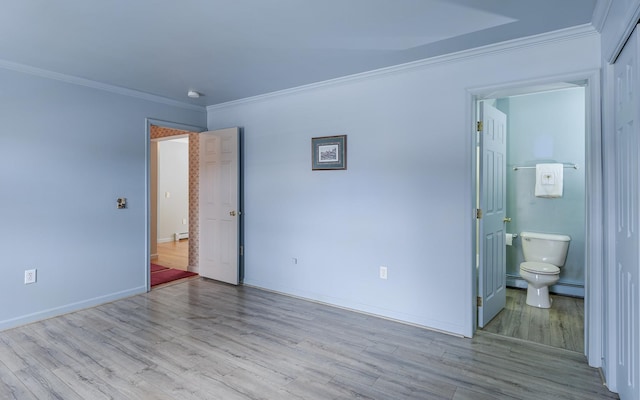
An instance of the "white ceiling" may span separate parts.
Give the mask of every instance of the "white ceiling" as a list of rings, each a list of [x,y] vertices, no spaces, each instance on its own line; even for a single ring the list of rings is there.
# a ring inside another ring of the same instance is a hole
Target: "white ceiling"
[[[1,60],[135,90],[193,104],[210,105],[266,93],[503,41],[590,23],[597,0],[177,0],[3,0],[0,15],[0,56]],[[189,89],[204,93],[200,99],[186,98]]]

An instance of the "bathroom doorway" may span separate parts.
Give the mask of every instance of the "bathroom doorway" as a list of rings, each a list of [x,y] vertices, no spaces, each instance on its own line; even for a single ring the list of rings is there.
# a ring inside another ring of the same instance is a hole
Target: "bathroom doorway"
[[[478,325],[488,332],[541,343],[585,353],[585,301],[589,251],[587,245],[587,175],[589,159],[586,143],[589,127],[587,96],[588,79],[497,91],[475,98],[476,114],[479,122],[481,107],[495,108],[506,115],[506,154],[502,176],[505,182],[503,238],[495,244],[496,252],[488,259],[483,253],[482,216],[476,220],[476,236],[475,241],[478,306],[479,313],[483,313],[482,306],[489,304],[483,297],[486,293],[503,295],[503,308],[483,321],[484,314],[478,314]],[[519,267],[523,260],[520,233],[524,231],[569,235],[571,239],[566,262],[561,268],[559,281],[550,288],[553,305],[548,309],[532,307],[525,304],[527,284],[520,276]],[[562,197],[544,198],[535,196],[535,165],[539,163],[560,163],[565,164]],[[483,180],[480,174],[487,162],[479,144],[480,136],[476,148],[476,208],[486,207],[486,198],[481,199]],[[503,264],[504,276],[488,277],[486,271],[501,270],[490,265],[495,262]]]

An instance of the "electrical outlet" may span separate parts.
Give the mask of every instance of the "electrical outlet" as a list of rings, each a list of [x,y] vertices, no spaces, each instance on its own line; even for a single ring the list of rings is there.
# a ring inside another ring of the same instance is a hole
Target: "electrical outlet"
[[[36,269],[28,269],[30,270],[25,270],[24,283],[27,284],[35,283],[36,281]]]
[[[380,279],[387,279],[387,267],[385,266],[380,266],[379,269],[379,275]]]

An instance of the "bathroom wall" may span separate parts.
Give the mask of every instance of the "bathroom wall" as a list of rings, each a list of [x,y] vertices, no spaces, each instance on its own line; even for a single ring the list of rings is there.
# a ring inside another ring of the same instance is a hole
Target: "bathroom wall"
[[[560,282],[550,289],[556,293],[584,296],[585,264],[585,92],[583,87],[572,88],[498,99],[496,107],[506,113],[508,122],[507,187],[507,216],[513,219],[507,226],[507,232],[519,233],[525,231],[566,234],[572,237],[565,266],[561,268]],[[579,169],[564,168],[564,197],[553,199],[534,197],[535,169],[512,170],[514,166],[532,166],[542,162],[576,163]],[[507,247],[507,281],[511,286],[526,287],[526,283],[519,279],[519,265],[523,260],[521,242],[519,236],[512,245]]]

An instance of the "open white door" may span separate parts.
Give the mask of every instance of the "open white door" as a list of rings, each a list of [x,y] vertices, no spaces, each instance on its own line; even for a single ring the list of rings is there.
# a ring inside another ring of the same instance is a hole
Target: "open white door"
[[[640,150],[640,102],[637,97],[640,93],[640,81],[638,80],[640,51],[640,33],[637,26],[623,49],[614,66],[615,82],[615,174],[616,178],[615,191],[615,216],[616,222],[615,245],[615,288],[616,304],[615,327],[610,334],[615,336],[616,345],[617,388],[621,399],[640,399],[640,266],[640,236],[639,231],[640,201],[638,195],[640,191],[640,183],[638,154]],[[610,284],[609,290],[613,289]]]
[[[204,277],[213,279],[236,285],[239,283],[240,271],[240,253],[239,242],[240,224],[239,145],[239,128],[229,128],[221,130],[204,132],[200,133],[199,220],[199,274]]]
[[[506,264],[505,229],[506,185],[506,115],[495,108],[480,102],[479,142],[481,158],[479,165],[479,195],[481,213],[479,227],[479,248],[478,291],[480,299],[478,299],[478,327],[483,327],[505,307],[506,301]]]

